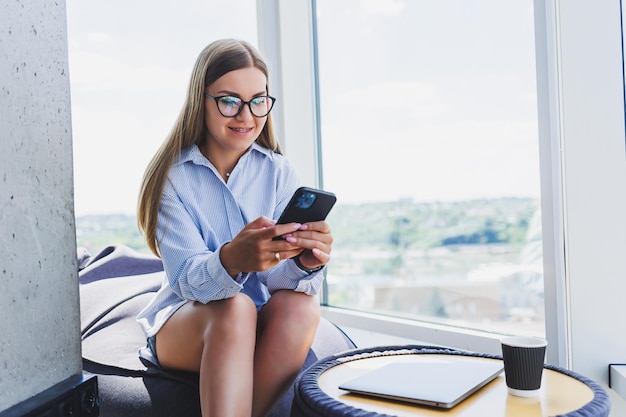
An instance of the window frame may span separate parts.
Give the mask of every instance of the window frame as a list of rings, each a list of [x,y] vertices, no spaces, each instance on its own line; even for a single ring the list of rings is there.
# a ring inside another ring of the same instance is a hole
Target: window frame
[[[622,300],[626,287],[626,261],[626,237],[616,236],[615,231],[626,229],[626,193],[614,192],[626,189],[626,143],[624,131],[624,86],[621,11],[619,2],[603,2],[591,4],[582,0],[534,0],[536,42],[544,260],[544,277],[546,308],[546,334],[549,341],[547,361],[582,373],[602,383],[607,384],[607,363],[625,360],[626,338],[597,324],[607,322],[606,318],[623,315]],[[280,90],[281,106],[273,113],[286,154],[299,170],[305,183],[322,185],[318,142],[319,120],[316,72],[314,0],[294,2],[290,0],[258,0],[259,26],[259,45],[274,72],[271,81],[273,91]],[[499,335],[323,306],[323,316],[340,325],[469,350],[500,354]],[[589,309],[589,298],[595,301]]]

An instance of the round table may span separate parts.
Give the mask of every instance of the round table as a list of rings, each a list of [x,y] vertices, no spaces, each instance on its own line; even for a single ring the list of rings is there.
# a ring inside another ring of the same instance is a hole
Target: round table
[[[421,416],[472,417],[493,416],[516,417],[554,416],[573,417],[609,417],[610,401],[607,393],[600,385],[581,375],[552,365],[545,365],[543,374],[541,391],[538,396],[530,398],[516,397],[508,394],[503,373],[452,409],[443,409],[357,395],[338,388],[340,384],[389,363],[419,361],[441,358],[445,354],[447,360],[454,358],[466,360],[469,355],[477,360],[502,360],[501,356],[462,351],[429,346],[407,345],[352,350],[325,358],[317,362],[301,375],[295,383],[295,393],[291,417],[381,417],[395,416],[410,417]]]

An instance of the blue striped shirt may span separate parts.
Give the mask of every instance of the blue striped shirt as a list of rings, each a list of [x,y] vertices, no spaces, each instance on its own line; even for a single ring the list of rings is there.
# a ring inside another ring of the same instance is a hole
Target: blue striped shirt
[[[170,169],[163,193],[158,217],[157,236],[165,271],[165,275],[161,288],[145,309],[140,312],[137,318],[148,337],[156,334],[163,324],[177,309],[190,300],[206,303],[235,296],[239,291],[249,295],[259,309],[266,303],[272,293],[280,289],[290,289],[312,295],[317,294],[324,278],[322,272],[316,272],[310,275],[298,267],[293,260],[284,260],[268,271],[240,274],[235,280],[228,274],[219,259],[220,248],[235,237],[248,223],[261,216],[276,220],[300,184],[298,175],[286,158],[254,143],[240,159],[225,183],[217,170],[195,145],[182,151]]]

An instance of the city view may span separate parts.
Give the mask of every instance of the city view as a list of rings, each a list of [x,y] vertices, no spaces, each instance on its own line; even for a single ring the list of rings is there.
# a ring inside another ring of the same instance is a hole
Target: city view
[[[328,218],[335,238],[331,263],[328,268],[326,301],[328,305],[422,320],[507,333],[513,325],[517,333],[542,334],[544,317],[540,219],[537,200],[529,198],[501,198],[458,202],[417,203],[407,200],[386,203],[338,204]],[[77,216],[77,245],[93,255],[110,245],[122,244],[142,253],[150,253],[139,233],[134,215],[118,215]]]

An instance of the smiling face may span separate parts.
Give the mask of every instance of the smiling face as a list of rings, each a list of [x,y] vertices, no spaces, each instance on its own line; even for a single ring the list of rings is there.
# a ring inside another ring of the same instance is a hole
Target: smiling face
[[[245,105],[239,114],[234,117],[225,117],[220,114],[215,100],[207,97],[205,101],[205,117],[208,136],[204,144],[206,152],[205,154],[215,165],[218,160],[224,159],[228,160],[237,159],[244,153],[258,137],[266,123],[267,117],[258,118],[251,114],[249,106]],[[248,67],[231,71],[222,76],[207,88],[206,93],[215,97],[228,95],[237,97],[247,102],[255,97],[266,95],[267,78],[262,71],[254,67]]]

